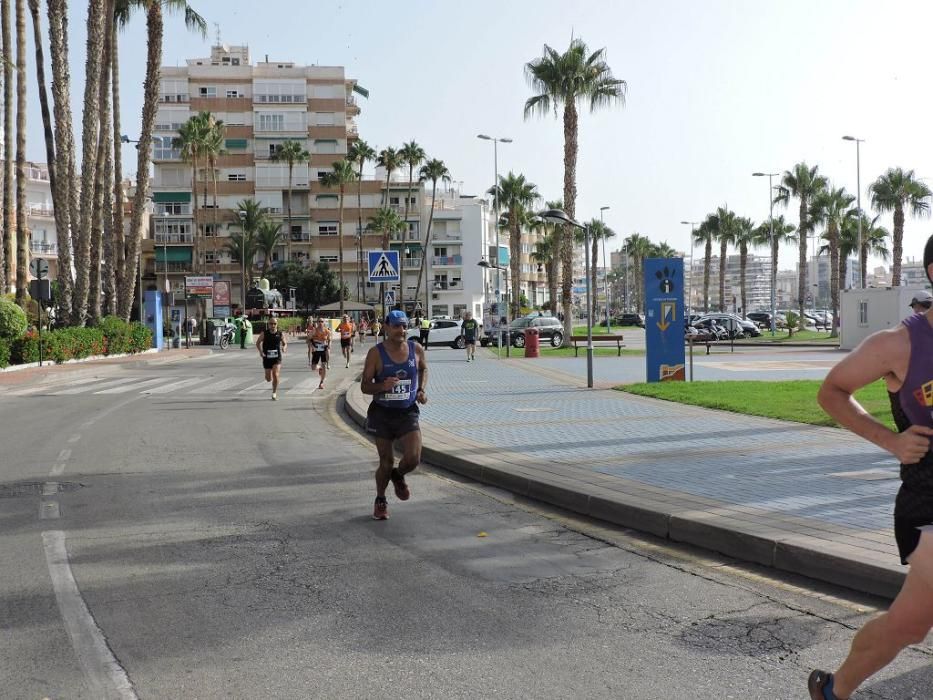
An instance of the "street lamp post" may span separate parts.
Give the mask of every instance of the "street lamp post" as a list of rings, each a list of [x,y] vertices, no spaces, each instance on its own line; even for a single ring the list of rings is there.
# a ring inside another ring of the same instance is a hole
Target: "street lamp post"
[[[776,333],[776,286],[777,248],[775,244],[773,225],[773,189],[772,178],[779,175],[779,173],[772,173],[756,172],[752,174],[755,177],[768,177],[769,185],[769,237],[772,259],[771,263],[770,296],[770,326],[772,338]]]
[[[484,258],[476,264],[485,270],[489,269],[493,269],[497,270],[497,277],[500,272],[504,272],[506,281],[505,292],[506,299],[508,298],[509,288],[509,269],[490,263]],[[509,304],[506,302],[506,341],[507,345],[506,352],[509,358],[510,334],[510,319]],[[496,321],[498,342],[497,345],[497,355],[501,356],[502,333],[498,323]]]
[[[245,314],[246,310],[245,301],[245,295],[246,291],[245,286],[245,244],[246,240],[245,229],[245,223],[247,216],[247,212],[243,210],[238,210],[238,217],[241,222],[241,240],[240,244],[241,270],[241,314]]]
[[[610,322],[610,289],[609,284],[608,269],[606,265],[606,244],[607,238],[604,234],[603,239],[603,256],[604,278],[605,301],[606,309],[605,318],[606,316],[606,332],[607,334],[611,333]],[[601,225],[603,222],[603,212],[611,208],[608,206],[602,206],[600,209],[600,217]]]
[[[499,216],[498,201],[498,175],[497,146],[499,142],[506,143],[511,143],[513,139],[504,137],[494,137],[484,134],[478,134],[477,138],[487,141],[492,141],[494,148],[494,158],[493,219],[495,222],[495,245],[496,251],[495,255],[496,283],[496,291],[497,303],[501,303],[501,273],[499,247],[499,229],[498,220]],[[506,356],[510,356],[510,345],[506,346]],[[501,346],[501,329],[498,334],[500,348]],[[507,325],[506,331],[507,337],[509,329]]]
[[[687,311],[686,318],[689,322],[692,312],[693,275],[694,275],[693,263],[694,259],[694,245],[696,226],[702,222],[688,221],[681,221],[681,225],[687,225],[691,226],[690,245],[690,261],[689,265],[690,279],[690,284],[687,299]]]
[[[585,255],[585,272],[587,281],[586,290],[587,325],[587,388],[593,388],[593,357],[592,324],[590,278],[590,269],[589,255]],[[543,220],[553,223],[573,226],[584,231],[584,242],[585,250],[589,250],[590,238],[590,231],[588,227],[570,218],[562,209],[550,209],[541,212],[537,215]]]
[[[857,216],[858,234],[858,263],[859,267],[857,276],[858,280],[858,288],[864,288],[864,281],[862,278],[862,272],[864,265],[862,259],[863,255],[862,238],[862,214],[860,202],[860,195],[861,191],[860,184],[860,144],[865,140],[848,135],[842,137],[843,140],[852,141],[856,142],[857,164],[857,208],[858,212]]]

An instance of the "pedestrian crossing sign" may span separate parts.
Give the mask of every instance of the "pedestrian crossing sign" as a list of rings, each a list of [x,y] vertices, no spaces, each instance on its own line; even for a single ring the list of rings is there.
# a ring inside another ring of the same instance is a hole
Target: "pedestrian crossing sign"
[[[368,273],[370,282],[400,282],[399,265],[399,251],[368,251]]]
[[[386,306],[392,306],[396,303],[395,294],[395,290],[389,290],[385,292],[385,297],[384,301]]]

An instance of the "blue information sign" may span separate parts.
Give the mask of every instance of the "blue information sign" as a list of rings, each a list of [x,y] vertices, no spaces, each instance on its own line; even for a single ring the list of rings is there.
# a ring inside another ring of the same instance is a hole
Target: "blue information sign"
[[[644,279],[646,307],[646,376],[648,382],[685,380],[684,317],[684,270],[682,257],[665,259],[649,258],[644,260]]]
[[[379,251],[368,251],[368,269],[370,282],[398,282],[400,279],[399,251]]]

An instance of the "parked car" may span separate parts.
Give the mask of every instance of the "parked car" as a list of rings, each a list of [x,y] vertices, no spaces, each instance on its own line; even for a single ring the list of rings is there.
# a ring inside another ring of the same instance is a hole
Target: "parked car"
[[[465,347],[465,342],[461,332],[461,322],[450,319],[436,319],[431,321],[428,343],[428,347],[439,346],[445,346],[461,349]],[[406,333],[407,337],[420,342],[420,329],[416,328],[411,328]]]
[[[761,335],[759,327],[752,321],[740,318],[738,315],[729,313],[710,313],[700,318],[698,322],[708,319],[712,319],[729,331],[731,337],[757,337]]]
[[[623,326],[635,326],[644,328],[645,324],[645,318],[642,314],[636,313],[622,313],[612,321],[614,325]]]
[[[536,316],[538,317],[525,317],[513,320],[509,327],[512,345],[517,348],[522,348],[525,344],[524,330],[532,327],[538,330],[540,344],[549,341],[553,347],[559,347],[563,340],[563,324],[555,317]]]

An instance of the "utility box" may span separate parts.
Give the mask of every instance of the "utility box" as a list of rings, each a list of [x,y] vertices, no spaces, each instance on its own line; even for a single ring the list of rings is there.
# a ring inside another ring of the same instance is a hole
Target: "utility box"
[[[927,288],[915,287],[891,287],[841,290],[840,299],[840,349],[852,350],[868,336],[878,331],[893,328],[899,325],[902,320],[914,313],[910,307],[910,302],[915,295]]]

